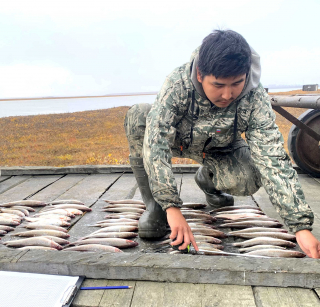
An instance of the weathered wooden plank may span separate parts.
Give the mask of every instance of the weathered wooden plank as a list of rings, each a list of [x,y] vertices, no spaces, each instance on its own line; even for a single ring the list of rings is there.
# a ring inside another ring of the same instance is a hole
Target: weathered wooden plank
[[[256,306],[252,289],[250,286],[225,285],[205,284],[204,287],[204,292],[202,296],[202,306],[211,307],[217,307],[222,306],[220,307],[228,306],[233,307],[231,306],[238,307],[254,307]]]
[[[136,284],[131,306],[132,307],[138,307],[142,306],[147,307],[160,307],[165,306],[164,304],[164,300],[166,283],[160,282],[151,282],[137,281]],[[173,292],[171,295],[172,296]]]
[[[142,306],[147,307],[156,306],[177,307],[181,306],[186,307],[193,307],[202,306],[202,298],[204,285],[188,283],[165,283],[143,282],[137,282],[136,287],[131,306],[134,307]]]
[[[32,175],[65,174],[100,174],[121,173],[125,172],[128,173],[132,173],[131,165],[82,165],[80,166],[54,167],[48,166],[32,166],[10,167],[1,167],[1,173],[3,176],[22,175]],[[175,164],[171,167],[174,173],[194,173],[200,166],[196,164]]]
[[[317,293],[318,297],[320,297],[320,288],[317,288],[313,290]]]
[[[101,196],[114,182],[122,174],[99,174],[95,175],[90,175],[85,178],[77,184],[67,191],[58,197],[57,199],[77,199],[81,201],[88,206],[92,206]]]
[[[61,178],[61,175],[44,175],[46,176],[42,176],[32,177],[25,181],[1,194],[0,195],[0,203],[2,203],[12,201],[21,200],[31,196],[39,191],[44,188]]]
[[[99,306],[104,307],[119,306],[124,307],[128,306],[129,307],[131,304],[132,298],[135,288],[135,281],[126,281],[112,280],[108,280],[107,282],[107,286],[120,286],[124,285],[128,286],[132,286],[134,288],[128,289],[124,289],[108,290],[104,291],[102,298],[100,302]]]
[[[136,286],[132,301],[131,307],[138,307],[142,306],[146,307],[169,306],[207,306],[205,307],[231,306],[256,307],[251,286],[239,286],[207,284],[193,284],[189,283],[183,284],[164,283],[154,282],[136,282]]]
[[[1,176],[1,168],[0,171],[0,182],[2,182],[9,179],[11,176]]]
[[[18,185],[31,178],[31,176],[14,176],[9,179],[0,183],[0,194],[5,192],[12,188],[13,188]]]
[[[73,307],[98,307],[104,293],[104,290],[79,290],[72,304]],[[82,287],[102,287],[107,285],[107,280],[99,279],[101,280],[93,279],[85,279],[85,280],[82,285]]]
[[[77,184],[88,176],[89,175],[83,174],[85,175],[76,174],[72,174],[63,177],[49,186],[39,192],[29,199],[37,199],[47,201],[52,201],[56,199],[65,193]]]
[[[100,210],[107,204],[103,199],[125,199],[128,192],[135,184],[133,174],[123,174],[105,193],[105,189],[107,182],[109,185],[116,180],[120,176],[117,174],[111,174],[107,175],[99,175],[104,177],[99,179],[96,183],[90,183],[93,185],[100,184],[102,180],[102,190],[97,194],[96,199],[100,197],[96,203],[92,207],[92,211],[87,213],[73,226],[69,232],[70,236],[70,241],[74,241],[99,229],[98,227],[89,227],[89,225],[93,225],[98,221],[102,220],[107,213]],[[98,175],[93,175],[96,177]]]
[[[277,306],[278,307],[313,307],[320,306],[320,301],[318,297],[312,289],[291,288],[269,287],[254,287],[254,294],[257,307]]]

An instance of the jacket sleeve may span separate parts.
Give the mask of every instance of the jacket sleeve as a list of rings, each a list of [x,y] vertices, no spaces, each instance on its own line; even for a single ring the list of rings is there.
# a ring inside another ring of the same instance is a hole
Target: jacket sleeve
[[[262,183],[272,203],[282,218],[290,231],[295,232],[305,229],[312,230],[312,226],[314,217],[312,211],[306,202],[303,191],[296,172],[293,168],[289,157],[283,147],[283,138],[275,122],[275,115],[272,109],[269,97],[261,85],[253,92],[250,101],[253,106],[249,122],[248,130],[246,132],[246,138],[250,147],[252,158],[261,175]]]
[[[179,196],[175,179],[173,175],[171,162],[172,156],[171,147],[173,146],[176,134],[175,126],[181,117],[179,114],[179,103],[183,100],[179,84],[174,85],[167,79],[157,97],[147,117],[146,128],[144,139],[143,152],[144,163],[145,169],[149,177],[149,183],[151,191],[155,199],[162,207],[165,210],[170,207],[181,207],[182,202]]]

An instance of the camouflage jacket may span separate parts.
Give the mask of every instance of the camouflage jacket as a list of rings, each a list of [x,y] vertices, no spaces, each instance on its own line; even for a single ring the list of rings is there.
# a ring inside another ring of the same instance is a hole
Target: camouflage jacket
[[[277,211],[284,220],[289,229],[294,232],[304,229],[310,229],[313,222],[313,213],[305,201],[304,195],[296,173],[292,166],[291,162],[283,147],[283,138],[275,122],[275,115],[271,107],[270,99],[261,84],[233,102],[227,108],[218,108],[207,99],[200,95],[196,89],[191,79],[192,61],[175,69],[166,79],[147,117],[146,128],[143,149],[144,165],[149,177],[150,188],[156,201],[161,205],[164,210],[172,206],[180,207],[182,202],[178,195],[177,186],[171,168],[171,156],[179,156],[180,146],[183,146],[183,157],[188,157],[202,164],[202,154],[207,140],[211,137],[211,141],[206,148],[228,146],[233,140],[233,127],[236,109],[238,114],[237,137],[239,139],[244,131],[246,139],[251,151],[252,158],[261,176],[262,183]],[[217,128],[225,132],[221,134],[217,133]]]

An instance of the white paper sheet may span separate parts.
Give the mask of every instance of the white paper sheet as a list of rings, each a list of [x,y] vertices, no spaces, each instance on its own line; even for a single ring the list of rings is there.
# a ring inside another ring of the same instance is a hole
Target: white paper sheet
[[[63,300],[68,292],[76,283],[79,277],[52,275],[41,274],[10,272],[0,271],[0,302],[1,307],[52,307],[58,307],[63,305]]]

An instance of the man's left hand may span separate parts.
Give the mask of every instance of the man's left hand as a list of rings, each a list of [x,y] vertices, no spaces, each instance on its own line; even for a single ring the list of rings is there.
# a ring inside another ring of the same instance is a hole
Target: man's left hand
[[[302,250],[306,253],[308,257],[313,258],[320,258],[320,242],[313,235],[310,230],[301,230],[296,233],[296,238],[299,245]]]

